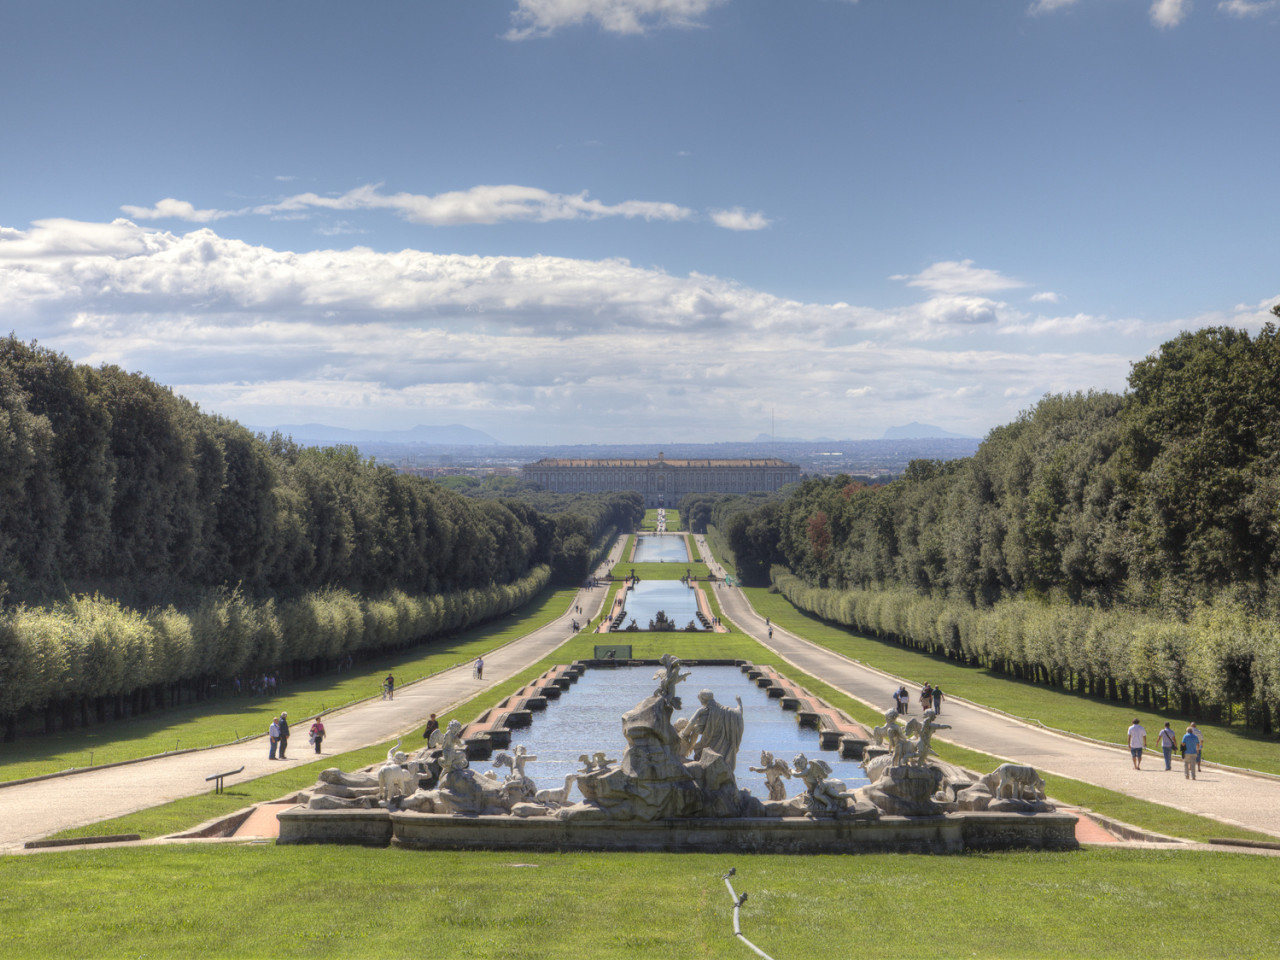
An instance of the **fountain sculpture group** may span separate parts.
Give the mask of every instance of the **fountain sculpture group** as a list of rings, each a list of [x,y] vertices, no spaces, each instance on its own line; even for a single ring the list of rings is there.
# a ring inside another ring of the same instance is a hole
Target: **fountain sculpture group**
[[[313,811],[386,810],[399,822],[418,816],[435,823],[458,818],[500,818],[504,823],[553,821],[565,830],[585,830],[595,822],[634,825],[694,821],[730,824],[808,821],[863,824],[898,818],[934,818],[983,812],[1021,815],[1051,813],[1042,781],[1033,768],[1006,763],[983,778],[932,757],[930,741],[934,731],[947,728],[932,710],[902,726],[893,710],[873,733],[877,745],[863,761],[870,784],[855,788],[832,776],[828,763],[798,754],[790,764],[765,751],[754,771],[764,773],[770,796],[763,800],[738,787],[733,769],[743,733],[742,703],[730,708],[718,702],[709,689],[698,693],[699,706],[688,719],[671,720],[682,705],[676,686],[688,677],[677,657],[665,655],[655,676],[656,690],[621,717],[627,746],[619,760],[600,752],[580,756],[581,768],[552,789],[539,789],[526,769],[538,759],[519,746],[497,755],[492,769],[480,773],[469,764],[461,723],[456,720],[433,734],[428,746],[409,757],[394,747],[382,768],[362,775],[327,769],[316,786],[302,795],[306,809],[289,815],[291,824]],[[283,843],[336,838],[294,826],[285,830],[286,814],[281,815]],[[1072,846],[1058,825],[1055,837],[1042,845]],[[803,791],[788,798],[785,779],[803,784]],[[575,787],[581,798],[570,800]]]

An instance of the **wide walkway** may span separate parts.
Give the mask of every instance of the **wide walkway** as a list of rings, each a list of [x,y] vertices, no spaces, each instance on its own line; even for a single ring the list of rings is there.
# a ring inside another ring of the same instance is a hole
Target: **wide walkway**
[[[243,772],[226,779],[226,786],[280,771],[285,765],[317,759],[306,735],[312,717],[294,717],[287,761],[269,761],[265,737],[213,749],[104,768],[0,789],[0,853],[59,831],[117,817],[181,798],[212,791],[205,777],[244,766]],[[527,635],[484,654],[484,679],[474,679],[471,664],[464,664],[397,689],[392,700],[376,698],[325,714],[326,737],[322,746],[325,754],[338,754],[404,736],[406,752],[421,747],[424,722],[431,712],[442,714],[515,675],[545,657],[573,636],[571,625],[574,604],[580,604],[589,618],[596,615],[607,594],[607,583],[592,589],[582,588],[569,608],[559,618]],[[625,537],[620,539],[596,574],[603,577],[619,560]]]
[[[1195,781],[1185,779],[1176,757],[1173,771],[1165,772],[1162,757],[1146,755],[1140,771],[1134,771],[1127,748],[1096,743],[1048,731],[964,701],[946,698],[940,719],[952,727],[935,738],[1012,761],[1031,765],[1038,769],[1228,823],[1280,836],[1280,778],[1264,778],[1206,766]],[[740,590],[722,586],[716,595],[727,618],[792,665],[882,713],[892,705],[892,692],[905,681],[828,650],[774,625],[771,640],[764,619],[758,616]],[[712,559],[704,537],[695,537],[701,554],[719,577],[725,573]],[[1154,743],[1156,730],[1150,729],[1149,742]],[[920,710],[913,696],[912,711]],[[913,681],[908,689],[918,690]]]

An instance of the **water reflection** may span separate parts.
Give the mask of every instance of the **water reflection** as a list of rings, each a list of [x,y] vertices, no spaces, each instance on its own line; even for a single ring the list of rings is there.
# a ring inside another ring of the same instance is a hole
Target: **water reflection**
[[[664,611],[678,630],[683,630],[691,620],[699,630],[703,629],[701,623],[697,618],[697,599],[694,589],[680,581],[642,581],[626,594],[625,609],[620,622],[623,628],[634,618],[639,629],[645,630],[659,611]]]
[[[536,714],[532,726],[512,731],[512,746],[522,744],[539,759],[527,768],[540,789],[562,787],[565,776],[580,770],[579,755],[604,751],[610,759],[620,760],[627,745],[621,729],[621,715],[652,693],[658,684],[653,678],[656,666],[589,669],[559,700],[549,702],[546,713]],[[688,666],[691,676],[678,687],[684,706],[672,718],[689,717],[698,706],[697,691],[711,688],[719,702],[728,706],[736,705],[735,696],[743,700],[745,730],[735,771],[738,784],[762,800],[769,796],[763,775],[749,772],[748,766],[758,766],[762,748],[789,763],[798,752],[825,760],[833,769],[833,775],[853,787],[868,783],[858,761],[841,759],[838,752],[820,750],[818,731],[798,727],[794,713],[781,710],[778,700],[771,700],[736,667]],[[786,781],[789,797],[803,792],[800,780]]]
[[[690,559],[685,538],[681,536],[660,536],[638,535],[632,562],[666,562],[689,563]]]

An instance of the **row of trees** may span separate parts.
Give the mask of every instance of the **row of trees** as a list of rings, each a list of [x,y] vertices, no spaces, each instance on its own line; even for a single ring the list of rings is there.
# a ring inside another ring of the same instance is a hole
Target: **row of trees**
[[[140,611],[101,596],[77,596],[46,607],[13,606],[0,619],[0,720],[4,721],[6,741],[14,736],[17,720],[24,712],[44,709],[46,729],[51,730],[58,715],[65,726],[113,717],[191,699],[202,699],[217,682],[281,669],[336,663],[350,655],[401,647],[419,639],[451,633],[518,608],[547,586],[551,571],[542,565],[515,582],[437,595],[410,595],[398,590],[370,598],[334,587],[286,600],[255,600],[238,591],[220,591],[187,611],[171,605]]]
[[[882,489],[864,487],[845,478],[809,479],[777,516],[777,526],[761,533],[762,549],[776,549],[784,563],[811,583],[841,587],[898,584],[988,605],[1008,596],[1047,596],[1102,606],[1116,604],[1186,617],[1197,603],[1226,595],[1258,614],[1280,615],[1280,376],[1280,334],[1269,324],[1255,338],[1240,330],[1210,329],[1182,335],[1133,367],[1127,395],[1094,393],[1047,397],[1013,423],[993,430],[972,458],[952,462],[914,461],[899,480]]]
[[[32,710],[76,704],[86,720],[91,702],[102,716],[107,699],[145,705],[200,693],[217,679],[266,668],[295,673],[309,662],[439,635],[510,610],[553,581],[579,583],[613,532],[638,524],[644,509],[638,493],[566,498],[509,488],[495,495],[463,496],[432,481],[377,467],[351,448],[303,449],[284,436],[259,437],[233,422],[210,414],[147,378],[110,366],[92,368],[12,336],[0,341],[0,717],[11,737],[18,718]]]
[[[1280,607],[1280,376],[1280,332],[1270,323],[1255,336],[1223,327],[1184,333],[1133,366],[1125,395],[1094,392],[1046,397],[1014,422],[993,430],[971,459],[912,462],[902,476],[885,487],[868,487],[847,477],[809,478],[786,501],[743,510],[743,503],[712,505],[711,522],[722,526],[746,582],[768,583],[770,566],[780,565],[797,578],[786,587],[808,609],[829,609],[836,601],[800,591],[797,586],[849,596],[835,619],[1036,679],[1081,677],[1089,690],[1099,684],[1109,694],[1150,684],[1195,710],[1251,701],[1254,722],[1270,727],[1280,694],[1272,667]],[[1061,628],[1035,634],[1053,642],[1028,642],[1009,622],[1040,622],[1022,611],[1039,608]],[[882,631],[863,609],[902,608]],[[976,623],[1001,622],[998,645]],[[1164,635],[1157,654],[1144,637]],[[1158,660],[1157,674],[1134,660]]]
[[[267,440],[224,418],[209,415],[145,377],[115,368],[75,365],[62,356],[12,337],[0,341],[0,583],[7,583],[10,599],[38,601],[70,592],[98,590],[141,604],[196,596],[209,587],[240,585],[249,595],[288,597],[331,586],[374,595],[389,590],[434,594],[512,582],[551,556],[553,543],[538,538],[544,527],[497,501],[475,501],[450,492],[429,481],[374,467],[351,448],[307,449],[277,435]]]
[[[1274,725],[1273,708],[1280,700],[1280,624],[1250,616],[1237,602],[1226,599],[1199,605],[1186,620],[1170,619],[1127,608],[1106,609],[1078,604],[1048,604],[1035,600],[1003,599],[988,607],[976,607],[966,601],[925,596],[909,589],[836,589],[811,586],[779,566],[773,572],[773,584],[796,607],[828,620],[911,647],[986,667],[1016,678],[1092,695],[1214,719],[1230,715],[1237,706],[1246,723],[1270,734]]]

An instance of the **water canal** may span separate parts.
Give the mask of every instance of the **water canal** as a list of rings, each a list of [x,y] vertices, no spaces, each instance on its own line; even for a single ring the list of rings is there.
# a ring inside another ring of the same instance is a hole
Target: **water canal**
[[[580,770],[579,756],[604,751],[610,759],[620,760],[626,747],[620,716],[655,691],[654,666],[589,669],[559,700],[549,701],[546,711],[535,716],[531,727],[512,730],[511,746],[522,745],[538,760],[528,765],[527,772],[541,789],[561,787],[566,776]],[[859,761],[841,759],[838,751],[820,750],[818,731],[799,727],[794,713],[782,710],[778,700],[770,700],[765,690],[756,687],[737,667],[715,666],[689,666],[690,677],[678,687],[684,707],[671,718],[689,717],[699,705],[696,694],[703,688],[712,690],[717,700],[728,707],[736,705],[735,697],[742,697],[744,712],[744,737],[737,756],[736,782],[761,800],[769,797],[763,776],[749,771],[749,766],[760,766],[760,750],[769,750],[777,758],[790,762],[798,752],[826,761],[833,768],[833,776],[843,780],[852,788],[868,783]],[[789,797],[802,793],[802,785],[796,779],[787,782]]]
[[[690,558],[685,536],[679,534],[667,535],[653,535],[639,534],[637,538],[632,563],[662,562],[690,563]]]
[[[678,580],[649,581],[643,580],[626,592],[624,611],[619,621],[619,630],[628,625],[634,617],[639,630],[646,630],[659,611],[664,611],[680,631],[691,621],[699,631],[704,629],[697,617],[697,595],[693,588]]]

